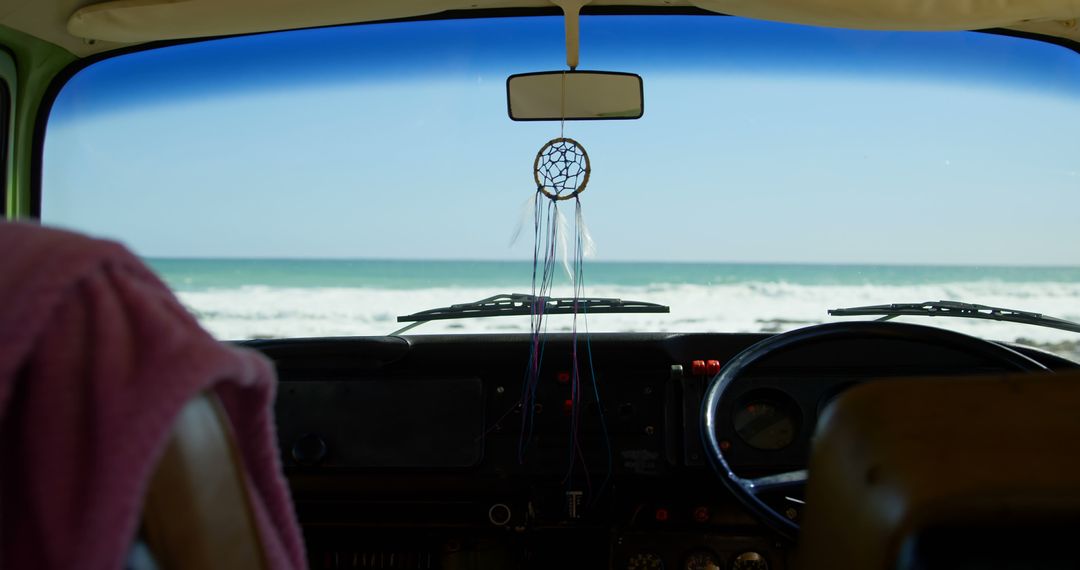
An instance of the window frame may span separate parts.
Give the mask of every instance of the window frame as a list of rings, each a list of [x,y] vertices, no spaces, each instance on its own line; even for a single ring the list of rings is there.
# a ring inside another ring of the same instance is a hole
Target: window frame
[[[93,55],[76,59],[59,70],[51,79],[41,98],[34,127],[29,192],[30,216],[40,220],[43,188],[42,179],[42,168],[45,132],[52,109],[57,97],[71,79],[82,70],[100,61],[133,53],[164,48],[177,45],[210,41],[235,36],[230,35],[154,41],[97,53]],[[437,14],[342,24],[320,27],[341,27],[375,25],[398,22],[497,17],[520,17],[562,15],[558,7],[542,8],[532,7],[528,8],[504,8],[453,10]],[[581,10],[581,15],[689,15],[719,17],[728,17],[724,14],[692,7],[599,6],[586,6]],[[965,33],[981,33],[1019,38],[1061,46],[1080,54],[1080,42],[1060,37],[1044,35],[1002,28],[988,28]],[[278,33],[284,30],[235,35],[242,36]]]
[[[9,205],[14,187],[13,174],[13,149],[15,137],[14,127],[15,123],[15,95],[17,91],[17,71],[14,59],[6,49],[0,49],[0,186],[0,220],[9,217]]]

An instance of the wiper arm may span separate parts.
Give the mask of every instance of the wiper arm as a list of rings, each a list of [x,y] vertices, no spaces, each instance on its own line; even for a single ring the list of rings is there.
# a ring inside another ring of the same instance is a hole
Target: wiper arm
[[[572,314],[576,311],[585,314],[618,313],[670,313],[670,307],[653,303],[625,300],[614,298],[584,298],[535,296],[528,294],[501,294],[470,303],[457,304],[446,307],[432,309],[397,317],[397,322],[410,322],[413,323],[390,334],[397,335],[429,321],[437,320],[500,316],[541,314],[545,315],[564,314]]]
[[[887,320],[900,316],[938,316],[986,319],[1021,323],[1054,328],[1080,333],[1080,323],[1036,313],[969,303],[942,300],[944,301],[917,303],[902,303],[833,309],[828,311],[829,316],[853,316],[884,315],[880,320]]]

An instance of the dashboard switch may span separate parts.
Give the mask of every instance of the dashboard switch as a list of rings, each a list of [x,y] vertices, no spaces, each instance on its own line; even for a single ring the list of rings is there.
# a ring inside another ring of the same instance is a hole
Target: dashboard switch
[[[670,518],[670,512],[665,508],[661,507],[656,509],[655,514],[655,520],[659,522],[667,522]]]
[[[717,360],[708,360],[706,363],[706,374],[709,376],[714,376],[720,372],[721,366],[720,362]]]
[[[581,518],[581,509],[583,493],[582,491],[566,491],[566,505],[567,509],[566,514],[569,519],[576,520]]]
[[[691,373],[696,376],[705,375],[707,371],[706,364],[705,360],[694,360],[691,364]]]
[[[694,509],[692,514],[693,520],[698,523],[707,523],[711,518],[711,514],[709,508],[705,506],[699,506]]]

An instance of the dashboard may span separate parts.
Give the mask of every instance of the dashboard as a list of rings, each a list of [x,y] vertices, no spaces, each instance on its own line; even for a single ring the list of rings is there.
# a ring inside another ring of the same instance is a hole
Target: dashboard
[[[527,335],[451,335],[259,340],[243,343],[273,359],[280,379],[275,411],[283,462],[313,568],[467,569],[471,568],[782,569],[790,567],[791,544],[782,534],[763,524],[724,486],[710,465],[702,437],[702,401],[715,374],[744,349],[771,336],[762,334],[594,333],[587,345],[579,337],[579,361],[591,362],[596,378],[595,391],[584,374],[575,409],[572,376],[572,336],[553,333],[546,338],[535,396],[522,400],[532,339]],[[797,347],[764,361],[738,378],[717,411],[716,436],[733,471],[748,478],[806,468],[813,426],[828,403],[848,386],[880,377],[1001,371],[1000,364],[950,347],[910,341],[855,338]],[[761,499],[797,524],[804,505],[800,489]],[[1030,348],[1012,347],[1051,369],[1076,368],[1076,363]],[[571,423],[576,418],[580,427],[572,438]]]

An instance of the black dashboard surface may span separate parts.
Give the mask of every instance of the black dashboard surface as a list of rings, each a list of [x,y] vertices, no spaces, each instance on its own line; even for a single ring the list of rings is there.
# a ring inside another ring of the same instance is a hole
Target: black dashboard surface
[[[520,406],[532,339],[527,335],[452,335],[261,340],[244,343],[273,359],[280,379],[276,410],[282,458],[314,568],[549,568],[553,566],[607,568],[788,568],[789,544],[751,517],[720,483],[704,457],[700,429],[701,398],[717,368],[768,334],[593,334],[587,346],[579,337],[579,361],[596,371],[596,389],[582,373],[579,437],[572,439],[571,336],[553,333],[544,342],[542,365],[531,415]],[[811,433],[821,410],[843,387],[876,377],[993,371],[995,367],[963,353],[926,344],[850,340],[793,350],[764,364],[747,379],[745,393],[732,417],[729,455],[740,474],[763,474],[805,467]],[[1019,349],[1052,369],[1076,366],[1055,356]],[[795,521],[802,515],[797,500],[777,506]]]

